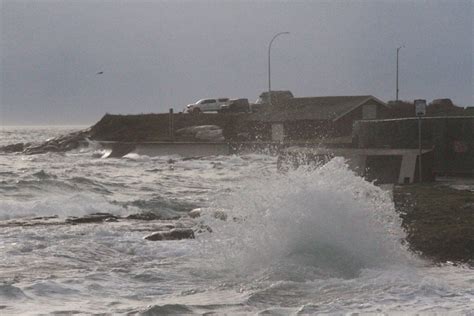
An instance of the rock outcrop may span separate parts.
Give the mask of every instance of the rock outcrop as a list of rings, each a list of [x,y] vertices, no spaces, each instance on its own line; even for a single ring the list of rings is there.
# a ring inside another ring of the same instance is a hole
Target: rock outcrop
[[[212,208],[197,208],[188,212],[188,216],[192,218],[197,218],[203,216],[208,215],[216,219],[223,220],[221,221],[226,221],[228,216],[225,210]]]
[[[90,129],[75,132],[62,136],[57,137],[46,141],[38,146],[30,146],[24,149],[22,153],[29,155],[36,154],[40,154],[48,152],[65,152],[74,149],[78,148],[82,142],[86,141],[90,134]]]
[[[74,224],[95,223],[107,222],[116,221],[118,220],[118,217],[109,213],[95,213],[81,217],[71,217],[65,220],[66,223]]]
[[[194,231],[192,229],[188,228],[175,228],[168,231],[164,231],[154,232],[144,237],[144,239],[152,241],[167,240],[195,239]]]
[[[474,193],[467,190],[459,190],[438,184],[417,184],[415,185],[396,186],[394,190],[394,202],[402,220],[402,225],[407,234],[406,240],[411,250],[437,262],[444,262],[448,261],[474,264]]]
[[[64,152],[78,148],[82,143],[86,142],[90,135],[90,129],[86,129],[68,134],[44,141],[44,142],[38,145],[33,145],[30,143],[18,143],[4,146],[0,148],[0,152],[11,153],[19,152],[27,155],[40,154],[51,152]]]
[[[22,152],[32,144],[28,143],[14,143],[16,144],[12,144],[0,147],[0,151],[2,152],[9,153]]]

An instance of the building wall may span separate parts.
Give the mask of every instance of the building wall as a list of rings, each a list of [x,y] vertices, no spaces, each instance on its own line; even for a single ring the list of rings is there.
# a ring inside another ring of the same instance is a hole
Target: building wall
[[[364,107],[369,108],[366,113],[375,115],[376,118],[384,118],[386,114],[385,109],[387,108],[370,99],[368,102],[340,118],[334,122],[331,120],[311,120],[303,119],[295,121],[290,121],[284,122],[285,134],[285,140],[290,141],[323,139],[326,138],[348,136],[352,135],[353,122],[364,119]]]
[[[474,174],[474,117],[445,117],[441,118],[422,118],[422,148],[433,148],[434,172],[442,174]],[[353,138],[358,147],[363,148],[418,148],[418,119],[407,118],[407,119],[364,121],[355,122],[354,129]]]
[[[283,123],[273,123],[271,127],[272,136],[271,137],[272,141],[277,141],[281,142],[285,140],[285,132]]]
[[[271,123],[267,122],[251,121],[246,121],[239,124],[239,133],[237,134],[245,135],[242,140],[253,141],[271,141]]]
[[[305,140],[309,140],[322,139],[331,136],[331,132],[333,129],[333,125],[331,121],[323,120],[300,120],[294,121],[284,122],[285,136],[285,140],[290,141]]]

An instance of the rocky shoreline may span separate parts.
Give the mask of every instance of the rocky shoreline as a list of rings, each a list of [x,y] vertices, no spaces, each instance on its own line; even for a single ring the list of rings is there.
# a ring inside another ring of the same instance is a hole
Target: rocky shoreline
[[[199,208],[192,210],[180,217],[170,218],[164,218],[152,212],[145,212],[133,214],[126,216],[119,216],[108,213],[94,213],[80,217],[70,216],[66,218],[61,218],[56,215],[40,217],[9,219],[0,221],[0,228],[22,227],[25,228],[39,226],[89,225],[121,225],[132,226],[132,231],[140,231],[145,233],[143,239],[153,241],[171,240],[194,239],[196,234],[207,232],[212,232],[212,229],[201,221],[199,219],[203,213],[217,219],[225,221],[227,217],[226,213],[222,210],[204,209]]]
[[[474,267],[474,192],[470,190],[458,190],[444,183],[429,183],[399,186],[394,187],[394,202],[402,220],[402,226],[407,234],[406,240],[411,250],[430,260],[439,263],[449,262],[458,263],[466,263]]]
[[[472,190],[466,190],[456,189],[444,183],[433,182],[421,184],[395,186],[393,193],[395,206],[402,220],[402,225],[407,234],[406,241],[412,251],[435,262],[441,263],[449,261],[474,265],[474,184]],[[193,210],[180,218],[166,219],[160,218],[153,213],[145,213],[133,214],[127,217],[118,217],[111,214],[103,213],[92,214],[84,217],[61,219],[54,216],[48,217],[0,221],[0,227],[50,225],[100,224],[105,223],[130,221],[155,222],[163,224],[155,231],[148,229],[152,234],[158,232],[152,239],[157,240],[188,238],[194,238],[194,232],[211,229],[199,225],[195,218],[199,216],[200,211]],[[105,135],[108,120],[115,117],[105,116],[101,121],[91,128],[75,132],[48,140],[38,145],[23,143],[14,144],[0,147],[0,152],[13,153],[20,153],[29,155],[50,152],[64,152],[77,148],[86,141]],[[212,216],[226,221],[227,215],[218,212]],[[171,231],[174,229],[185,229],[185,231]],[[187,130],[182,131],[185,135]],[[183,221],[188,224],[183,225]]]
[[[38,144],[26,143],[20,143],[12,144],[4,146],[0,146],[0,152],[9,153],[21,153],[26,155],[30,155],[41,154],[49,152],[66,152],[71,150],[76,149],[86,142],[91,136],[91,129],[89,128],[84,130],[83,130],[56,137],[42,142]]]
[[[396,186],[393,192],[395,207],[402,220],[402,226],[407,235],[406,240],[411,251],[435,263],[442,263],[451,262],[455,264],[466,264],[474,266],[474,192],[469,190],[458,190],[439,183],[421,184]],[[134,231],[142,231],[145,239],[151,241],[190,239],[203,232],[212,232],[212,228],[204,224],[200,216],[209,216],[224,221],[228,220],[228,215],[223,209],[192,209],[179,218],[162,218],[152,212],[137,213],[122,217],[107,213],[95,213],[80,217],[59,218],[55,216],[14,219],[0,221],[0,228],[66,225],[124,225],[132,227]]]
[[[50,152],[61,153],[76,149],[82,146],[87,146],[89,140],[96,141],[133,142],[150,142],[222,142],[226,140],[223,133],[224,131],[220,126],[213,124],[216,119],[210,120],[204,115],[200,115],[200,120],[190,115],[184,127],[174,130],[174,136],[170,138],[167,130],[156,133],[154,123],[162,129],[167,126],[162,120],[164,115],[130,115],[128,116],[106,115],[98,122],[89,128],[42,141],[38,143],[17,143],[0,146],[0,153],[20,153],[26,155],[44,154]],[[149,123],[142,126],[140,124],[145,122]]]

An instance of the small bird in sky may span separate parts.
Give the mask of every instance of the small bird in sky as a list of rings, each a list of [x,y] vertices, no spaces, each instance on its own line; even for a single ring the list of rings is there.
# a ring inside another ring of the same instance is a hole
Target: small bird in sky
[[[101,75],[105,72],[101,71],[99,72],[97,72],[96,75]]]

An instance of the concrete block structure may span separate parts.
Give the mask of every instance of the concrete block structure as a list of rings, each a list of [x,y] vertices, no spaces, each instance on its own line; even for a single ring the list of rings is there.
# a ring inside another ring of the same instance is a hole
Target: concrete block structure
[[[421,119],[422,133],[422,148],[427,149],[432,149],[433,168],[433,172],[438,175],[474,175],[474,116],[460,116],[452,117],[425,117]],[[354,144],[359,148],[374,148],[413,149],[418,148],[418,118],[406,118],[399,119],[364,121],[359,121],[354,124],[354,131],[353,136]]]

